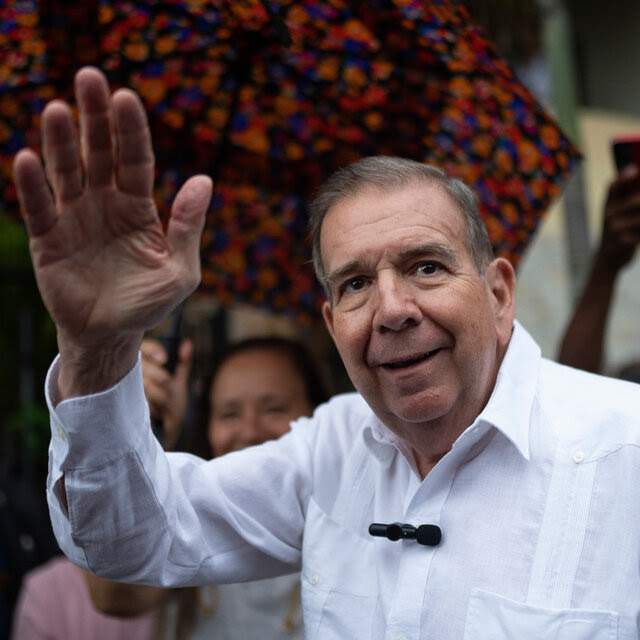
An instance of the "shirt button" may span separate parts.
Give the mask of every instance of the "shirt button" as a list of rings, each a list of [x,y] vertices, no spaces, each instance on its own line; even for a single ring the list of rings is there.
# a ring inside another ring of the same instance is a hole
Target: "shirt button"
[[[585,456],[583,451],[579,450],[576,450],[572,455],[572,459],[574,463],[580,463],[584,461]]]
[[[318,575],[316,574],[312,574],[309,579],[309,580],[312,585],[317,585],[320,581],[320,579]]]
[[[60,426],[58,426],[56,427],[57,433],[61,440],[66,441],[66,435]]]

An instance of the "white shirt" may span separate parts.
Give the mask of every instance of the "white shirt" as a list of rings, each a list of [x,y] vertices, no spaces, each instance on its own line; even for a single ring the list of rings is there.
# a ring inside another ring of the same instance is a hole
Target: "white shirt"
[[[195,596],[196,602],[193,626],[187,636],[189,640],[302,640],[304,636],[300,604],[300,586],[299,575],[295,574],[251,582],[199,587]],[[169,640],[176,640],[181,637],[177,632],[179,599],[185,595],[176,590],[175,597],[168,601],[164,614],[166,623],[163,637]]]
[[[318,409],[312,418],[298,420],[282,439],[206,462],[184,454],[164,454],[150,430],[139,365],[112,390],[89,397],[68,400],[51,409],[53,432],[48,489],[52,520],[60,545],[73,561],[107,577],[168,585],[201,584],[261,578],[301,568],[305,633],[308,640],[457,640],[607,640],[637,638],[640,613],[640,386],[571,369],[543,359],[533,339],[517,323],[492,396],[484,410],[422,482],[416,474],[397,440],[357,394],[340,395]],[[434,523],[442,528],[442,541],[437,547],[368,536],[370,522]],[[59,501],[59,481],[64,471],[69,515]],[[52,389],[57,372],[54,365],[47,384]]]

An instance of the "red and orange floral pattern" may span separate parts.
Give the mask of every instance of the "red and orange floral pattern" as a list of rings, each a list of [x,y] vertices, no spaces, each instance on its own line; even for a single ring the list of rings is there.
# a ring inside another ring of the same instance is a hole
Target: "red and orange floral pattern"
[[[557,196],[580,154],[523,86],[461,6],[446,0],[370,0],[358,3],[335,0],[170,0],[166,2],[109,0],[87,2],[11,0],[0,3],[0,188],[3,208],[17,209],[10,171],[12,156],[24,145],[37,146],[39,114],[52,96],[70,98],[71,77],[79,65],[90,63],[104,68],[113,86],[129,85],[140,93],[151,119],[157,159],[156,197],[164,216],[179,185],[194,171],[212,173],[217,185],[202,245],[203,289],[224,302],[240,301],[296,314],[302,320],[317,318],[323,295],[311,271],[306,209],[309,197],[332,170],[362,156],[381,153],[404,156],[437,165],[474,186],[496,251],[517,265],[551,200]]]

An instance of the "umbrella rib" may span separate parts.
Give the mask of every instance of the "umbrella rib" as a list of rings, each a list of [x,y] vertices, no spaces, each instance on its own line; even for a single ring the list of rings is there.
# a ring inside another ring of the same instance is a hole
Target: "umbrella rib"
[[[268,0],[261,0],[261,3],[265,9],[269,17],[272,28],[272,32],[278,42],[287,48],[291,45],[292,41],[289,31],[281,15],[275,11]]]

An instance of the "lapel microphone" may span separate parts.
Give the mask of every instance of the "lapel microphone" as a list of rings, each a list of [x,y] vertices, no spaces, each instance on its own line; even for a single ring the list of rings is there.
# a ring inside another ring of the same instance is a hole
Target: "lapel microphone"
[[[385,537],[393,542],[402,539],[415,539],[419,544],[429,546],[435,546],[439,544],[442,536],[440,528],[436,525],[419,525],[417,528],[412,525],[404,523],[396,523],[388,524],[372,523],[368,530],[370,535],[377,537]]]

